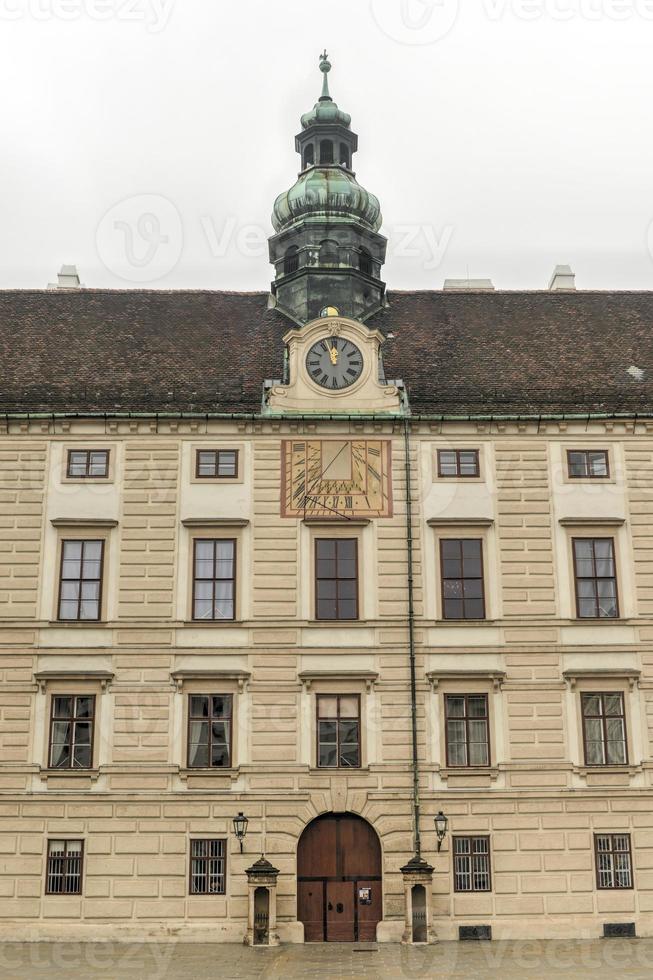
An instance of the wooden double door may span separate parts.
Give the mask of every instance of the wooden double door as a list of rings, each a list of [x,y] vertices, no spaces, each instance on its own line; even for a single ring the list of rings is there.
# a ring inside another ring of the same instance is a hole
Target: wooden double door
[[[306,942],[338,942],[375,941],[376,927],[382,916],[382,883],[381,850],[377,835],[367,822],[352,814],[329,814],[314,821],[306,828],[300,840],[298,850],[298,919],[304,923]]]

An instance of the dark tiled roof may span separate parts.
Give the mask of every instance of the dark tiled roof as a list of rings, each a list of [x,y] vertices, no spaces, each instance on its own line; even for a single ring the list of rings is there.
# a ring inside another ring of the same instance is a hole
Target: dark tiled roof
[[[0,411],[146,411],[259,412],[263,379],[282,377],[282,337],[291,324],[278,312],[267,309],[267,293],[85,289],[77,291],[0,291]],[[387,377],[404,379],[414,413],[491,414],[542,414],[560,412],[653,413],[653,292],[460,292],[389,292],[389,307],[368,321],[388,335],[384,357]],[[629,367],[644,370],[643,379],[628,373]]]

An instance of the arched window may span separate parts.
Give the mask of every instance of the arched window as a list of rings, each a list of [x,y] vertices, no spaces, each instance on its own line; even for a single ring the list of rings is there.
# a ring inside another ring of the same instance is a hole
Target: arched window
[[[310,144],[305,147],[304,152],[304,159],[303,164],[304,168],[314,165],[315,153],[313,144]]]
[[[332,140],[322,140],[320,143],[320,164],[333,164],[334,160],[334,150]]]
[[[372,257],[368,250],[364,248],[361,248],[359,256],[359,266],[360,270],[364,275],[371,276],[373,275],[373,264]]]
[[[320,265],[325,266],[333,266],[338,265],[339,261],[338,248],[337,242],[332,240],[325,240],[321,242],[320,249]]]
[[[349,148],[346,143],[340,143],[340,164],[350,170],[351,164],[350,157]]]
[[[284,274],[287,275],[296,272],[299,266],[298,246],[290,246],[287,250],[284,257]]]

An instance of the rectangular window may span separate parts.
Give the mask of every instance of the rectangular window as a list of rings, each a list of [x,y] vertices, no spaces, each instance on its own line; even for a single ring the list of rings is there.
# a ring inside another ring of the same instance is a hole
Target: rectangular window
[[[478,477],[480,473],[478,450],[438,450],[438,477]]]
[[[490,765],[489,745],[488,697],[484,694],[467,695],[466,694],[445,695],[445,711],[447,767],[485,767]]]
[[[62,547],[60,585],[58,619],[63,620],[99,620],[101,607],[102,573],[104,544],[104,540],[63,540]]]
[[[622,765],[627,763],[627,750],[624,705],[623,693],[585,693],[581,694],[585,756],[585,764],[589,766]]]
[[[485,619],[485,613],[482,549],[482,541],[478,539],[442,539],[440,543],[443,619],[476,620]]]
[[[226,891],[226,841],[222,839],[196,839],[191,841],[190,886],[190,895],[224,895]]]
[[[318,767],[329,768],[360,768],[360,698],[356,695],[341,695],[337,696],[317,696],[318,756]]]
[[[49,767],[55,769],[88,769],[92,767],[93,726],[94,722],[95,696],[91,695],[53,695],[51,714]]]
[[[198,450],[196,454],[196,478],[236,478],[238,474],[238,450]]]
[[[233,699],[231,695],[209,694],[190,694],[189,702],[188,768],[229,768],[231,764],[232,719]]]
[[[613,538],[575,538],[573,542],[574,565],[577,612],[578,618],[618,618],[618,610],[617,587]]]
[[[67,460],[67,478],[107,478],[109,474],[109,450],[69,450]]]
[[[602,450],[598,451],[567,451],[569,478],[578,479],[596,479],[609,477],[609,461],[607,451]]]
[[[594,834],[596,862],[597,884],[598,889],[629,889],[633,887],[631,847],[630,834]]]
[[[198,540],[194,541],[193,612],[193,620],[233,620],[235,616],[236,542],[232,539]]]
[[[462,837],[456,836],[453,838],[454,854],[454,891],[459,892],[482,892],[491,890],[491,880],[489,842],[489,837],[485,836],[473,837],[466,836]]]
[[[316,620],[354,620],[358,618],[358,592],[357,543],[356,539],[316,539]]]
[[[83,851],[83,840],[49,840],[47,854],[46,894],[59,895],[70,895],[81,894]]]

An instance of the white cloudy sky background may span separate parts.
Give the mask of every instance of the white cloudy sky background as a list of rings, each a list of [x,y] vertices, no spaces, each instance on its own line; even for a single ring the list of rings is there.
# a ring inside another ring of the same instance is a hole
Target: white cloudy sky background
[[[653,0],[328,0],[71,0],[0,0],[0,133],[0,287],[44,287],[64,261],[76,263],[87,286],[177,288],[266,289],[271,278],[266,245],[274,197],[294,181],[299,165],[292,145],[300,117],[319,95],[318,54],[326,45],[333,63],[331,85],[333,97],[350,113],[361,144],[354,165],[361,183],[380,197],[390,246],[385,278],[393,288],[440,288],[445,277],[488,276],[502,288],[544,288],[556,262],[571,263],[583,288],[653,288]]]

